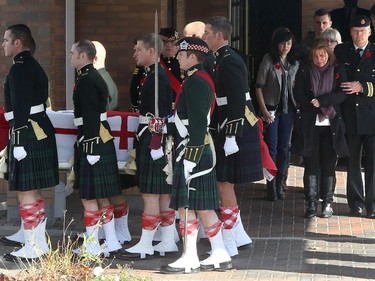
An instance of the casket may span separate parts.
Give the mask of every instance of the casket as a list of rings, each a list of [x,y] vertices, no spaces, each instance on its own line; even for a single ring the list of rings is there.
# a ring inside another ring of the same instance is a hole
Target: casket
[[[4,113],[4,109],[2,108],[0,108],[0,152],[6,146],[8,138],[9,128],[9,123],[5,120]]]
[[[138,113],[113,111],[107,111],[107,120],[110,126],[115,139],[115,145],[119,169],[120,171],[124,171],[125,165],[129,157],[128,151],[133,148],[133,140],[139,123],[138,118]],[[70,169],[71,165],[70,161],[74,155],[73,148],[76,139],[77,129],[73,124],[73,120],[74,116],[72,111],[57,111],[47,110],[47,113],[56,131],[56,139],[58,151],[59,167],[61,169]]]

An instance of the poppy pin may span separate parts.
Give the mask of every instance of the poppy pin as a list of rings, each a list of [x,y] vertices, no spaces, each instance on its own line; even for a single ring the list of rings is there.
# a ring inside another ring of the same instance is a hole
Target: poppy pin
[[[365,57],[369,58],[370,56],[371,58],[371,52],[370,51],[366,51],[365,53]]]
[[[339,73],[336,73],[335,75],[335,79],[339,79],[340,77]]]
[[[280,70],[281,68],[280,64],[276,64],[275,67],[277,70]]]

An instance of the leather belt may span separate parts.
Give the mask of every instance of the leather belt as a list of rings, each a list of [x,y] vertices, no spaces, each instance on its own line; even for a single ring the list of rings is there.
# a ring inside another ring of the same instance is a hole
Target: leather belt
[[[79,118],[74,118],[73,121],[73,125],[78,127],[79,126],[83,125],[83,118],[81,117],[77,117]],[[103,113],[101,113],[100,116],[100,121],[104,121],[107,120],[107,113],[105,112]]]
[[[28,115],[31,115],[42,112],[46,109],[44,109],[44,104],[41,104],[33,106],[30,109],[30,114]],[[14,117],[13,111],[8,112],[4,113],[4,116],[6,121],[9,121],[15,118]]]
[[[228,104],[227,97],[217,97],[216,100],[217,105],[220,106],[226,105]],[[247,101],[251,99],[250,97],[250,93],[248,92],[245,93],[246,98],[246,102]]]

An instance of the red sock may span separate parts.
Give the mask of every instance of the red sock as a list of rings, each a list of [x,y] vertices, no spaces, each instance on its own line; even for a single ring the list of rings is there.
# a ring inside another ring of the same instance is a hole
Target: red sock
[[[172,224],[174,224],[173,223],[175,219],[175,211],[173,210],[169,210],[171,211],[165,211],[161,212],[161,219],[162,223],[161,224],[162,227],[168,226]]]
[[[159,215],[147,215],[143,213],[142,218],[142,228],[145,229],[149,230],[153,230],[157,227],[161,220],[161,216]]]
[[[238,206],[233,206],[235,207],[220,207],[221,219],[223,222],[223,228],[226,229],[231,229],[234,227],[237,220],[238,213],[239,211]]]
[[[43,221],[45,217],[45,204],[43,199],[41,198],[37,200],[39,210],[38,213],[39,217],[39,221]]]
[[[38,210],[39,210],[38,202],[37,201],[31,204],[20,204],[20,215],[22,220],[24,224],[24,229],[27,230],[34,228],[38,225],[40,221],[39,218],[39,214]]]
[[[120,218],[128,214],[128,204],[129,203],[125,202],[114,206],[114,217],[116,218]]]
[[[99,210],[101,214],[101,220],[103,224],[109,223],[112,219],[114,215],[114,209],[112,205],[107,205],[109,206],[104,207]]]
[[[223,223],[219,220],[216,223],[208,227],[204,228],[205,233],[207,237],[207,238],[211,238],[215,236],[221,229]]]
[[[189,220],[187,223],[187,235],[191,235],[194,231],[198,231],[199,224],[199,220],[197,219],[193,219],[195,220]],[[183,238],[185,234],[185,230],[184,221],[182,220],[179,221],[180,233]]]
[[[94,226],[99,222],[101,215],[100,211],[84,211],[84,218],[85,226],[88,227]]]

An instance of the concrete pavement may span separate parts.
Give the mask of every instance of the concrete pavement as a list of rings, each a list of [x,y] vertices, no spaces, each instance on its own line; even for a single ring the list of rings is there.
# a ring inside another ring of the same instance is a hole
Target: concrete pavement
[[[149,259],[129,263],[138,276],[149,276],[154,280],[200,280],[204,281],[223,280],[329,280],[364,280],[375,279],[375,219],[349,217],[346,202],[345,188],[346,182],[346,172],[337,172],[337,185],[333,207],[334,211],[334,216],[328,219],[318,217],[304,220],[303,168],[296,166],[291,166],[289,170],[288,189],[285,201],[270,202],[264,200],[265,190],[264,181],[260,182],[236,186],[236,191],[240,207],[243,224],[253,240],[253,245],[248,249],[241,251],[239,257],[233,259],[234,269],[226,272],[209,272],[193,274],[173,275],[165,275],[158,273],[159,266],[174,261],[179,257],[180,253],[164,257],[160,257],[156,255]],[[130,206],[129,225],[133,239],[131,245],[135,244],[139,239],[141,232],[142,201],[140,195],[128,195],[127,199]],[[70,222],[74,218],[68,229],[68,233],[83,231],[83,217],[81,204],[76,193],[67,198],[67,207],[66,222]],[[0,211],[0,236],[7,235],[16,231],[20,225],[6,223],[6,211]],[[54,242],[61,238],[63,221],[59,220],[48,231]],[[205,254],[209,249],[209,242],[202,240],[198,244],[199,254]],[[4,261],[0,265],[3,271],[18,269],[17,265]],[[0,245],[0,253],[9,252],[11,248]],[[112,264],[125,264],[125,261],[114,260]],[[183,248],[180,242],[179,249]]]

